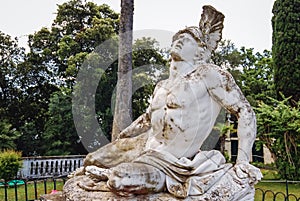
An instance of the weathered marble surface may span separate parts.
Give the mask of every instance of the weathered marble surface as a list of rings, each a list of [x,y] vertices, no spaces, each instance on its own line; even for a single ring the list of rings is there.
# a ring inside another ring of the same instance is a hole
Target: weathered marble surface
[[[224,15],[210,6],[205,6],[198,27],[188,27],[174,35],[171,51],[170,74],[169,78],[157,84],[147,111],[122,132],[119,139],[88,155],[85,160],[83,168],[77,171],[64,187],[64,194],[68,201],[75,200],[198,200],[228,200],[237,201],[254,199],[254,186],[262,177],[259,169],[249,164],[253,142],[256,136],[256,120],[254,112],[229,72],[215,65],[209,63],[212,51],[216,49],[218,43],[221,39]],[[224,157],[217,151],[201,151],[200,147],[210,133],[222,107],[238,117],[238,131],[239,143],[237,160],[234,166],[225,163]]]
[[[63,196],[63,192],[59,191],[61,192],[58,192],[54,194],[45,194],[41,196],[40,196],[39,200],[35,200],[38,201],[65,201],[66,199],[64,195]]]
[[[241,180],[237,180],[231,176],[235,173],[232,167],[226,176],[216,184],[208,191],[204,195],[198,196],[190,196],[184,199],[176,198],[168,193],[159,193],[147,195],[139,195],[132,197],[122,197],[110,192],[90,191],[86,191],[79,187],[77,183],[82,182],[89,183],[90,178],[83,176],[78,176],[75,180],[74,178],[67,181],[64,191],[67,198],[66,201],[79,201],[77,200],[91,201],[143,201],[147,200],[152,201],[179,201],[177,200],[186,201],[197,201],[201,200],[214,201],[246,201],[253,200],[254,192],[254,188],[247,185],[248,179]],[[244,185],[242,185],[238,182],[244,182]]]

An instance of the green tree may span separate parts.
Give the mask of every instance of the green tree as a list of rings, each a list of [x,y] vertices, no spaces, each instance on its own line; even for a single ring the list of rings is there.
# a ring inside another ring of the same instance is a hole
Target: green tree
[[[65,77],[67,79],[67,83],[71,86],[74,84],[74,80],[86,54],[94,51],[96,47],[106,40],[118,33],[119,27],[119,15],[104,4],[99,6],[91,2],[84,3],[80,0],[73,0],[58,6],[57,16],[54,22],[51,30],[51,34],[54,38],[58,39],[56,45],[57,48],[55,52],[58,57],[55,58],[58,60],[56,63],[61,76]]]
[[[213,54],[212,60],[216,65],[220,66],[229,70],[235,79],[236,83],[237,83],[248,100],[252,106],[256,106],[260,100],[269,103],[269,99],[266,97],[275,97],[274,81],[273,70],[273,61],[272,56],[270,51],[265,50],[262,54],[258,52],[254,53],[252,48],[248,48],[242,47],[238,50],[231,41],[226,41],[221,41],[218,50]]]
[[[282,98],[278,94],[283,93],[286,97],[293,96],[290,100],[291,103],[296,103],[300,98],[300,45],[299,47],[300,41],[300,0],[276,0],[273,6],[273,14],[272,22],[273,32],[272,43],[273,41],[272,51],[274,62],[274,67],[275,72],[274,76],[275,82],[275,87],[277,92],[278,98]]]
[[[42,65],[46,65],[47,69],[54,74],[51,78],[53,83],[54,82],[59,85],[65,85],[72,88],[75,83],[75,79],[85,56],[94,50],[100,44],[114,35],[118,33],[119,25],[119,15],[104,4],[99,6],[91,2],[84,2],[81,0],[71,0],[58,6],[56,17],[50,29],[44,28],[34,34],[29,36],[29,42],[31,57],[36,58],[35,63]]]
[[[16,129],[12,128],[12,124],[9,123],[6,119],[0,118],[0,151],[6,149],[16,149],[16,145],[15,142],[20,136],[20,134]]]
[[[50,29],[44,28],[29,36],[29,43],[30,50],[23,62],[18,67],[18,76],[19,88],[22,93],[18,97],[18,101],[11,106],[15,106],[8,113],[13,114],[14,126],[22,131],[23,134],[18,142],[18,148],[22,150],[24,155],[39,154],[45,153],[45,146],[41,147],[36,144],[42,144],[41,140],[45,138],[43,135],[46,123],[49,122],[48,104],[50,103],[50,98],[53,93],[60,90],[60,87],[66,87],[72,89],[76,82],[75,79],[80,68],[86,56],[95,49],[95,47],[118,32],[118,19],[119,15],[113,11],[106,5],[97,5],[91,2],[83,2],[80,0],[73,0],[58,6],[57,15]]]
[[[22,150],[22,155],[25,156],[38,156],[42,154],[43,150],[42,146],[41,146],[43,143],[41,137],[41,133],[38,131],[39,129],[36,125],[35,121],[28,121],[30,122],[25,121],[23,125],[19,128],[21,135],[21,136],[17,141],[17,148],[18,150]]]
[[[241,48],[242,58],[243,56],[242,65],[242,74],[240,75],[240,79],[239,83],[242,91],[252,106],[257,106],[259,101],[263,101],[266,103],[270,102],[268,98],[269,97],[275,98],[276,94],[275,93],[274,85],[273,62],[272,56],[270,51],[265,50],[262,54],[258,52],[254,53],[253,49],[249,49]]]
[[[24,58],[25,54],[23,48],[18,48],[18,42],[16,39],[12,39],[10,36],[5,34],[0,31],[0,115],[3,119],[4,117],[11,123],[12,116],[13,112],[13,106],[18,105],[20,90],[18,87],[18,66]]]
[[[17,149],[16,143],[21,135],[18,126],[14,123],[20,120],[15,118],[19,110],[13,110],[21,103],[19,103],[22,92],[19,86],[18,66],[23,60],[25,56],[24,49],[18,47],[18,43],[17,39],[13,39],[8,35],[5,34],[0,31],[0,151],[6,148],[11,149]]]
[[[159,43],[155,39],[151,38],[147,38],[143,37],[134,41],[133,48],[133,95],[132,99],[133,119],[138,118],[141,114],[145,112],[149,104],[149,100],[153,92],[155,86],[159,81],[168,78],[168,73],[167,60],[163,57],[166,53],[165,51],[159,48]]]
[[[111,109],[112,97],[113,91],[116,85],[117,69],[117,54],[118,43],[114,38],[105,42],[104,47],[100,45],[95,52],[93,52],[87,55],[78,75],[76,79],[76,85],[74,86],[73,107],[73,115],[78,133],[83,141],[88,151],[92,151],[109,142],[107,139],[111,137],[112,114]]]
[[[49,100],[52,93],[58,90],[58,88],[55,83],[51,82],[54,76],[50,68],[51,65],[44,61],[44,57],[38,55],[30,52],[24,57],[24,61],[17,66],[16,77],[14,84],[19,92],[15,99],[16,100],[11,106],[8,111],[11,117],[11,122],[15,128],[22,132],[22,135],[18,141],[18,149],[23,151],[22,153],[27,156],[34,153],[39,150],[39,146],[35,145],[41,144],[40,139],[44,130],[44,126],[47,120],[47,113]],[[32,130],[27,130],[31,128]]]
[[[72,113],[72,107],[71,100],[72,102],[71,90],[66,88],[61,88],[61,90],[52,94],[50,100],[48,112],[49,117],[47,122],[45,126],[45,130],[42,137],[42,141],[48,143],[44,143],[45,150],[44,155],[57,155],[80,154],[86,154],[86,150],[82,146],[79,136],[78,136],[74,125]]]
[[[238,48],[235,47],[234,43],[229,40],[221,40],[218,45],[218,46],[217,50],[213,52],[212,58],[212,62],[217,65],[230,70],[237,69],[242,63],[243,58],[242,57],[241,53]]]

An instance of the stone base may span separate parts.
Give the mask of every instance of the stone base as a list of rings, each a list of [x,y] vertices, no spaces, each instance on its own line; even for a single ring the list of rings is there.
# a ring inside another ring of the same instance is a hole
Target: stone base
[[[56,192],[58,193],[50,194],[46,194],[41,196],[39,201],[65,201],[66,199],[64,195],[63,196],[63,192]]]
[[[67,181],[64,187],[63,193],[66,198],[66,201],[77,201],[81,200],[88,201],[146,201],[159,201],[157,200],[166,201],[197,201],[201,200],[214,201],[250,201],[254,200],[255,191],[254,187],[248,184],[248,180],[244,180],[238,179],[231,175],[235,175],[235,174],[232,169],[226,175],[208,190],[205,194],[197,196],[191,196],[184,199],[175,198],[171,194],[167,193],[162,193],[143,195],[139,195],[132,197],[121,197],[111,192],[90,191],[86,191],[79,187],[77,183],[82,182],[87,183],[89,179],[87,176],[77,176]]]

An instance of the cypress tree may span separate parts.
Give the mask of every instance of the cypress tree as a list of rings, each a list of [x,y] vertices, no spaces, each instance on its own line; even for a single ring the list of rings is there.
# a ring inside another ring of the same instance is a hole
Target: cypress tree
[[[280,92],[286,97],[292,96],[292,103],[294,103],[300,99],[300,0],[276,0],[273,6],[273,14],[272,22],[273,32],[272,41],[273,43],[272,52],[274,60],[274,74],[275,88],[278,95],[281,99]]]

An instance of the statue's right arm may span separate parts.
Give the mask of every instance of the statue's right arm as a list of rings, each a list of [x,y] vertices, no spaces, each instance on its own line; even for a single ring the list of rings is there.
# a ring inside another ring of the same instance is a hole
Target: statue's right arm
[[[147,131],[151,128],[151,105],[152,103],[150,101],[150,105],[147,109],[145,113],[140,116],[134,121],[126,128],[120,133],[119,138],[127,138],[134,137],[146,132]],[[153,93],[152,98],[154,97],[158,89],[163,86],[164,81],[160,81],[156,86]]]
[[[133,122],[125,129],[119,134],[120,138],[125,138],[134,137],[139,135],[145,132],[150,129],[151,126],[149,114],[146,112],[139,117]]]

